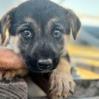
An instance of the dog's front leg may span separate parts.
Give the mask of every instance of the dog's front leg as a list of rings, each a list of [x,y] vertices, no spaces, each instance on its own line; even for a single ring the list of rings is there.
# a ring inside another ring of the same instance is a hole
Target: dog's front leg
[[[72,77],[71,72],[71,67],[69,63],[65,58],[61,58],[59,63],[57,67],[52,73],[50,76],[49,83],[50,81],[50,91],[49,95],[50,99],[58,99],[62,97],[66,97],[73,93],[74,91],[75,84]]]
[[[28,74],[26,73],[28,72],[25,68],[19,68],[21,69],[14,70],[10,70],[0,71],[0,80],[10,80],[8,81],[12,80],[18,76],[19,77],[23,77]]]

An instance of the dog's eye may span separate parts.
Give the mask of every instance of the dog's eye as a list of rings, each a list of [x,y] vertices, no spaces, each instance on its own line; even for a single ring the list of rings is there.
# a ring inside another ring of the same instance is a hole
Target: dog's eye
[[[54,30],[53,33],[53,37],[56,38],[60,38],[62,34],[60,30]]]
[[[27,39],[32,38],[32,34],[30,30],[24,30],[22,34],[25,39]]]

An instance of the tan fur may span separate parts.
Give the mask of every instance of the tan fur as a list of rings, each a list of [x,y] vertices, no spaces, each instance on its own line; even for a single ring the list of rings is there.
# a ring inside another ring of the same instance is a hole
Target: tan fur
[[[57,67],[52,73],[49,80],[50,84],[50,91],[49,95],[48,95],[50,99],[59,99],[59,97],[67,97],[74,92],[75,83],[74,83],[71,73],[71,68],[70,64],[66,58],[64,57],[67,53],[68,55],[67,46],[69,45],[67,45],[69,41],[70,37],[70,35],[64,35],[64,47],[62,51],[62,55],[61,55],[59,63]]]
[[[50,31],[51,27],[53,24],[54,23],[58,21],[58,18],[56,17],[52,18],[48,21],[48,22],[46,26],[47,26]]]
[[[70,36],[71,35],[64,35],[64,47],[61,53],[62,53],[61,56],[63,56],[67,54],[68,53],[67,49],[68,51],[67,47],[69,42]]]
[[[71,71],[71,67],[67,60],[63,58],[61,58],[57,68],[52,72],[51,76],[49,82],[50,80],[50,96],[49,94],[50,98],[51,99],[58,99],[58,97],[66,97],[73,93],[75,85],[75,84],[72,78]]]
[[[5,46],[6,46],[9,40],[10,35],[8,30],[7,28],[4,34],[3,32],[2,39],[2,45]]]

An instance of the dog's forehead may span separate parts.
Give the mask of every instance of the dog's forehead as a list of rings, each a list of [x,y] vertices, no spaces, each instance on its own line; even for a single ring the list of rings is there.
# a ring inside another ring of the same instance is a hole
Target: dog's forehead
[[[17,22],[19,20],[27,19],[25,18],[30,17],[32,18],[36,21],[45,23],[46,22],[50,20],[52,18],[58,17],[59,18],[63,19],[64,15],[64,11],[63,8],[56,4],[48,0],[31,0],[29,1],[28,1],[22,4],[17,7],[15,13],[16,18]]]

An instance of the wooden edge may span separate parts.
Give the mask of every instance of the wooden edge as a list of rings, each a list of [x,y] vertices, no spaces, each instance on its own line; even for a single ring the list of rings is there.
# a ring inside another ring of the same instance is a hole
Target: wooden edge
[[[33,91],[36,91],[36,93],[39,93],[40,89],[36,90],[38,89],[34,90],[35,87],[31,88],[32,90],[30,91],[32,91],[31,95],[28,96],[28,88],[30,87],[28,87],[26,82],[22,79],[20,80],[8,82],[5,81],[4,83],[4,81],[0,82],[0,99],[48,99],[44,96],[41,96],[39,95],[35,97],[33,95]],[[75,91],[73,95],[74,96],[69,97],[68,99],[99,99],[98,94],[99,96],[99,81],[97,80],[76,80],[75,83],[76,81],[76,86]],[[32,84],[34,84],[33,82]]]
[[[67,99],[99,99],[99,97],[90,97],[80,98],[74,97],[76,98],[70,97]],[[45,96],[41,96],[43,97],[31,97],[28,99],[47,99],[47,97]],[[63,98],[66,99],[68,98]]]
[[[7,82],[9,81],[1,81],[0,84],[0,99],[29,99],[27,98],[28,96],[28,90],[27,92],[28,88],[27,90],[27,85],[25,81],[21,79],[22,80],[13,81]]]

